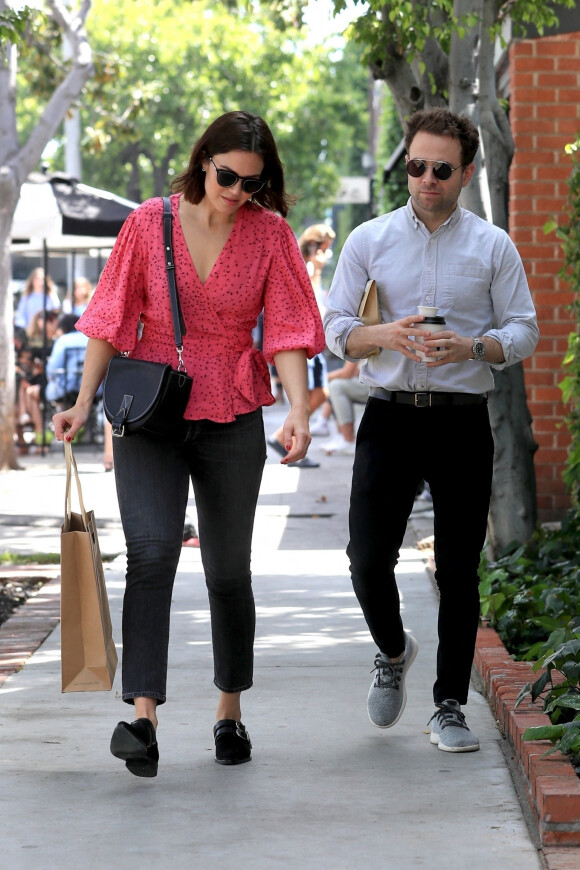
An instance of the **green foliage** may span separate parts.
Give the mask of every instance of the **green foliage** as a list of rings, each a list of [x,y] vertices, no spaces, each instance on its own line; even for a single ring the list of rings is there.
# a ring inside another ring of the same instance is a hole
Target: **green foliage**
[[[454,13],[454,0],[434,0],[424,3],[407,0],[369,0],[365,3],[366,11],[351,25],[350,34],[364,49],[364,59],[366,63],[379,69],[385,65],[390,57],[404,58],[410,63],[414,60],[421,62],[421,57],[428,42],[436,42],[445,54],[449,54],[452,36],[455,32],[462,40],[469,29],[475,28],[481,19],[475,10],[458,17]],[[490,33],[490,38],[501,37],[502,26],[506,18],[510,18],[515,36],[525,36],[527,26],[532,25],[541,33],[558,23],[557,6],[574,8],[576,0],[547,0],[541,3],[536,0],[508,0],[497,4],[498,12]],[[421,76],[426,72],[431,82],[432,93],[436,93],[437,86],[426,65],[421,71]],[[344,8],[344,0],[335,0],[334,5],[336,12]]]
[[[493,562],[488,562],[484,556],[480,566],[480,583],[481,613],[497,631],[509,652],[518,658],[535,658],[535,644],[544,642],[549,633],[555,630],[569,628],[580,609],[580,565],[577,558],[580,547],[580,517],[576,511],[570,511],[563,521],[561,530],[538,529],[529,542],[512,550]]]
[[[576,509],[580,511],[580,139],[566,147],[566,152],[570,155],[572,162],[565,222],[560,224],[554,218],[543,227],[546,234],[554,231],[562,246],[565,264],[559,274],[565,280],[573,294],[573,300],[569,309],[576,322],[575,330],[569,335],[567,352],[563,361],[565,376],[560,383],[563,401],[571,407],[565,422],[572,436],[563,478],[571,494]]]
[[[26,36],[29,32],[31,22],[38,13],[27,5],[17,10],[9,8],[0,10],[0,49],[4,49],[7,44],[13,44],[19,46],[25,45]]]
[[[500,5],[498,19],[493,29],[494,35],[501,37],[501,26],[509,16],[513,24],[513,36],[518,37],[525,37],[527,33],[526,25],[533,24],[541,36],[546,29],[558,25],[558,18],[555,6],[574,8],[577,0],[553,0],[553,2],[537,2],[537,0],[509,0]]]
[[[361,157],[367,146],[367,72],[360,60],[360,50],[352,44],[330,52],[327,45],[314,44],[305,31],[295,27],[296,11],[285,18],[280,4],[239,3],[208,0],[95,0],[86,28],[94,51],[96,74],[84,92],[81,108],[83,139],[83,178],[90,184],[108,189],[138,201],[167,191],[171,179],[186,164],[192,144],[214,118],[224,112],[241,108],[263,115],[273,130],[286,169],[288,190],[300,198],[289,218],[298,232],[306,222],[321,221],[334,202],[341,175],[361,175]],[[20,83],[26,98],[22,126],[34,121],[41,107],[38,80],[27,62],[22,66]],[[63,169],[64,146],[62,142],[49,167],[53,170]]]
[[[60,553],[34,553],[26,554],[16,553],[12,551],[4,551],[0,553],[0,564],[7,565],[45,564],[60,564]]]
[[[402,160],[393,170],[388,180],[383,182],[383,168],[399,144],[403,136],[403,130],[391,93],[385,90],[382,101],[382,110],[380,116],[380,130],[377,154],[378,177],[375,183],[375,187],[379,192],[377,198],[377,213],[387,213],[405,204],[409,196],[406,170]]]
[[[534,665],[534,672],[542,671],[539,677],[532,685],[528,684],[521,690],[516,703],[516,708],[523,699],[530,695],[533,701],[542,700],[544,712],[550,717],[551,725],[527,728],[522,739],[529,740],[550,740],[554,746],[544,754],[548,755],[558,750],[569,755],[575,766],[580,766],[580,622],[577,617],[575,630],[563,628],[553,631],[547,640],[530,651],[537,660]]]
[[[522,688],[516,706],[529,694],[533,701],[542,700],[544,711],[550,716],[551,724],[540,728],[528,728],[523,739],[548,739],[554,744],[548,753],[559,750],[570,755],[573,763],[580,764],[580,596],[580,565],[578,559],[580,548],[580,514],[571,510],[563,521],[561,530],[538,530],[528,544],[513,549],[491,564],[483,556],[480,568],[481,613],[497,631],[510,654],[517,658],[534,662],[534,671],[541,671],[537,681]]]
[[[0,553],[0,564],[5,565],[39,565],[60,564],[61,557],[59,553],[44,552],[22,553],[17,553],[13,551],[5,550]],[[118,554],[101,554],[102,560],[104,562],[114,561]]]
[[[391,52],[410,61],[424,50],[427,41],[432,39],[438,42],[446,53],[448,52],[453,24],[458,24],[453,15],[453,0],[436,0],[423,4],[412,3],[408,0],[391,0],[385,4],[384,0],[370,0],[367,5],[367,12],[351,24],[350,32],[355,41],[365,47],[363,57],[366,63],[382,65],[384,56]]]

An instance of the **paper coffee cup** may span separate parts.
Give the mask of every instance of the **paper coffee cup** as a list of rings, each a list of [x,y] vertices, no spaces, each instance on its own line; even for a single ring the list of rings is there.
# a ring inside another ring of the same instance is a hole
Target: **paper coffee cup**
[[[425,319],[420,323],[415,325],[415,329],[433,334],[445,330],[446,326],[445,318],[441,316],[425,316]],[[421,351],[416,351],[417,356],[422,360],[426,359],[425,354]],[[435,358],[429,356],[427,359],[431,360]]]

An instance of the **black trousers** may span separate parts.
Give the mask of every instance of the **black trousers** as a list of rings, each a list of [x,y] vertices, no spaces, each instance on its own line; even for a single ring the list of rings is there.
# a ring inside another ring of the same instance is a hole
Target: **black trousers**
[[[395,571],[401,546],[419,482],[424,478],[429,484],[433,500],[436,574],[440,597],[438,624],[437,676],[433,692],[435,704],[450,698],[466,704],[479,617],[478,566],[486,534],[493,466],[493,442],[486,402],[478,405],[421,408],[393,403],[370,397],[358,431],[350,505],[350,541],[347,549],[354,589],[373,638],[380,650],[392,658],[404,650],[404,633]]]
[[[127,569],[123,611],[123,700],[132,704],[135,697],[153,697],[161,704],[166,701],[166,687],[171,601],[175,575],[182,547],[184,521],[191,479],[195,495],[202,560],[210,604],[215,686],[230,694],[247,689],[252,685],[255,611],[250,568],[251,546],[255,512],[266,452],[261,408],[226,424],[207,420],[189,421],[184,442],[159,441],[138,435],[113,439],[117,493],[127,547]]]

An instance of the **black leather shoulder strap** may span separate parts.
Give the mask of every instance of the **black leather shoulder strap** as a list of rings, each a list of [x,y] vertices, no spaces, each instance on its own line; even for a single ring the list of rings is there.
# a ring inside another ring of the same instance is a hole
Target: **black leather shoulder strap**
[[[171,201],[169,197],[163,197],[164,248],[166,269],[168,282],[176,347],[181,349],[182,345],[182,335],[186,334],[185,325],[179,303],[178,295],[175,278],[175,267],[173,254],[172,235],[172,218]]]

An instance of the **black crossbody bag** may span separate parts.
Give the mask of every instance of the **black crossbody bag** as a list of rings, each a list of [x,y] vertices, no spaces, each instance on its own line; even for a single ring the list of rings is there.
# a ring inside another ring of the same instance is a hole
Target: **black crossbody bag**
[[[182,357],[183,348],[182,337],[185,331],[178,300],[172,242],[172,215],[170,198],[163,197],[164,244],[166,267],[178,364],[177,371],[167,364],[134,359],[124,355],[115,355],[109,362],[103,388],[103,404],[106,417],[112,425],[114,437],[123,437],[138,433],[162,439],[178,438],[185,427],[184,414],[191,392],[193,380],[187,373]]]

